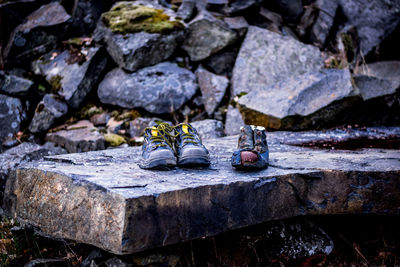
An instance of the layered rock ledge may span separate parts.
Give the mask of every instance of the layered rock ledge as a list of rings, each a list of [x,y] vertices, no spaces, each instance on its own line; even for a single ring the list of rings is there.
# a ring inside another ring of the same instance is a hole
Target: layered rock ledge
[[[326,214],[400,214],[400,151],[385,149],[363,149],[350,151],[326,149],[318,150],[283,144],[287,141],[295,142],[293,133],[277,132],[268,134],[271,164],[268,169],[255,172],[240,172],[231,168],[230,158],[237,142],[237,136],[208,140],[204,141],[212,156],[212,165],[207,169],[176,169],[168,171],[150,171],[140,169],[137,164],[140,157],[140,148],[136,147],[47,157],[44,161],[20,165],[15,176],[10,177],[7,183],[5,205],[10,212],[22,222],[35,226],[45,234],[91,244],[117,254],[126,254],[202,237],[215,235],[229,230],[257,224],[267,221],[305,215]],[[331,132],[299,133],[301,141],[331,139]],[[396,133],[400,130],[392,129]]]

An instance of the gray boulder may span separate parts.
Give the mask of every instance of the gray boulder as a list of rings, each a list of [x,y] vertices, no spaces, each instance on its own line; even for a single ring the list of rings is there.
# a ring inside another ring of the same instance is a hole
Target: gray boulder
[[[326,121],[334,120],[342,110],[339,104],[334,108],[327,109],[327,111],[320,114],[317,111],[322,111],[327,108],[334,102],[346,102],[345,100],[358,94],[352,87],[349,70],[340,70],[328,69],[318,72],[310,73],[300,76],[288,79],[263,89],[254,90],[242,97],[238,101],[241,106],[241,110],[246,124],[262,125],[268,128],[279,129],[300,129],[315,126]]]
[[[323,66],[323,61],[319,49],[313,46],[304,44],[290,37],[281,35],[273,32],[256,27],[250,25],[248,32],[239,52],[233,71],[232,80],[232,87],[233,95],[237,95],[241,93],[247,93],[253,90],[260,90],[283,80],[305,74],[305,73],[320,70]]]
[[[228,109],[226,114],[225,129],[225,133],[227,136],[239,134],[240,132],[240,127],[244,126],[244,122],[239,110],[239,109],[236,108],[230,105],[229,104]]]
[[[216,138],[225,136],[224,132],[223,123],[220,121],[215,120],[211,119],[207,119],[205,120],[197,121],[189,123],[197,130],[197,131],[200,136],[202,140]]]
[[[75,109],[78,108],[86,96],[99,81],[107,64],[107,57],[104,50],[99,48],[93,47],[87,48],[83,47],[79,52],[83,59],[82,61],[75,55],[74,55],[68,50],[61,52],[53,52],[46,55],[41,59],[33,63],[33,68],[36,74],[40,74],[43,75],[52,87],[52,91],[63,97],[70,107]]]
[[[105,149],[105,141],[103,135],[101,135],[90,121],[84,120],[78,122],[75,124],[64,127],[60,130],[56,130],[47,134],[46,136],[46,140],[55,143],[60,146],[65,148],[69,153],[74,153],[91,151],[96,150],[101,150]]]
[[[101,21],[100,20],[95,31],[94,36],[95,41],[105,44],[107,51],[116,63],[122,68],[128,71],[135,71],[141,68],[154,65],[167,59],[173,54],[183,34],[183,25],[176,21],[174,22],[175,28],[168,30],[167,34],[156,28],[152,29],[145,26],[138,25],[141,21],[141,17],[132,18],[132,23],[138,22],[134,25],[139,30],[127,29],[120,29],[119,26],[115,26],[110,22],[106,25],[104,22],[104,13]],[[118,12],[122,12],[120,16],[128,16],[135,13],[130,10],[136,7],[146,7],[155,8],[159,10],[163,8],[155,4],[149,2],[145,6],[135,2],[119,2],[108,12],[116,12],[112,10],[119,8]],[[170,17],[174,16],[172,12],[167,12]],[[144,20],[144,25],[148,25]],[[117,29],[113,27],[118,27]]]
[[[98,91],[99,98],[102,103],[116,105],[126,108],[143,108],[152,113],[160,114],[173,112],[179,108],[193,96],[197,90],[196,77],[192,72],[186,69],[178,67],[175,63],[165,62],[151,67],[147,67],[133,73],[126,73],[121,69],[117,68],[109,72],[99,86]]]
[[[360,68],[353,77],[356,85],[359,89],[361,95],[364,100],[368,100],[374,98],[395,94],[397,90],[400,86],[400,61],[383,61],[361,66]]]
[[[10,74],[8,74],[4,73],[6,72],[0,71],[0,93],[3,93],[14,96],[26,96],[33,86],[34,83],[30,80]]]
[[[0,142],[4,142],[7,138],[7,140],[13,139],[14,135],[20,130],[20,123],[24,120],[26,115],[20,100],[19,99],[3,95],[0,94],[0,120],[1,124],[0,131]]]
[[[67,28],[72,21],[71,16],[67,14],[64,8],[57,2],[53,2],[43,6],[29,15],[24,23],[15,28],[11,35],[8,43],[4,51],[4,55],[7,62],[17,62],[26,61],[33,57],[44,53],[53,48],[56,44],[65,34]]]
[[[35,133],[43,133],[50,129],[53,125],[56,120],[67,114],[68,110],[68,105],[57,96],[50,94],[46,94],[43,99],[36,108],[34,116],[29,126],[30,132]]]
[[[226,77],[214,74],[208,71],[201,67],[196,71],[198,83],[202,94],[202,102],[208,115],[211,116],[219,105],[225,93],[229,83],[229,81]]]
[[[365,55],[371,51],[376,46],[395,29],[400,22],[400,1],[396,0],[377,1],[361,0],[339,0],[344,14],[348,20],[345,24],[355,26],[359,35],[361,52]]]
[[[227,46],[235,42],[237,38],[237,33],[224,24],[225,23],[214,18],[206,13],[202,13],[189,24],[188,28],[188,32],[183,44],[182,49],[186,51],[192,61],[199,61],[205,59],[211,55],[221,50]]]

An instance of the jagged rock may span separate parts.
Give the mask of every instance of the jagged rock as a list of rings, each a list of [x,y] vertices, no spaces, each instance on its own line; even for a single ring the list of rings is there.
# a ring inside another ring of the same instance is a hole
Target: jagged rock
[[[285,19],[291,22],[295,22],[301,14],[303,11],[303,5],[301,0],[274,0],[272,1],[264,1],[263,5],[272,10],[275,10],[283,15]]]
[[[123,12],[121,18],[126,11],[127,16],[139,16],[132,20],[133,26],[129,27],[129,22],[128,18],[124,17],[128,22],[124,23],[116,21],[116,27],[122,27],[126,25],[127,29],[123,28],[114,29],[110,23],[104,23],[106,12],[102,16],[103,20],[99,22],[95,31],[94,38],[97,42],[104,42],[108,52],[116,63],[122,68],[128,71],[135,71],[141,68],[154,65],[167,59],[173,54],[183,33],[182,30],[183,26],[178,22],[168,17],[165,21],[173,23],[167,34],[163,34],[164,29],[161,26],[154,26],[154,29],[146,27],[153,25],[151,22],[146,22],[148,16],[143,16],[144,20],[141,19],[140,15],[129,10],[136,7],[139,9],[145,6],[139,5],[135,2],[118,2],[111,10],[122,8],[116,12]],[[152,12],[161,17],[157,10],[163,9],[152,4],[156,9],[151,8]],[[140,26],[141,22],[144,26]]]
[[[225,16],[224,21],[228,26],[229,28],[236,31],[239,35],[240,36],[244,36],[246,33],[249,25],[244,17],[240,16],[236,17],[226,17]]]
[[[106,125],[109,120],[110,120],[110,115],[106,112],[102,112],[104,113],[96,114],[95,114],[90,117],[90,121],[96,126],[101,125]]]
[[[211,56],[204,61],[204,65],[211,69],[213,72],[219,75],[224,75],[231,76],[233,68],[238,52],[236,51],[223,51],[225,52],[220,52]]]
[[[106,67],[107,63],[107,57],[103,49],[94,47],[87,48],[83,47],[79,53],[83,56],[82,61],[74,54],[68,50],[61,52],[53,52],[46,55],[41,59],[33,63],[33,68],[36,74],[40,74],[43,75],[52,87],[52,91],[63,97],[69,106],[75,109],[79,107],[87,95],[98,82]]]
[[[221,137],[225,135],[224,132],[223,123],[220,121],[215,120],[211,119],[207,119],[205,120],[197,121],[189,123],[197,130],[197,131],[202,139],[202,140],[216,138]]]
[[[249,10],[249,9],[258,5],[260,1],[258,0],[230,0],[228,4],[225,4],[225,6],[223,9],[223,10],[226,14],[231,15]]]
[[[75,34],[84,35],[88,35],[92,33],[95,28],[98,21],[102,13],[110,9],[112,1],[100,1],[82,0],[74,1],[74,5],[72,11],[72,19],[73,17],[72,27]]]
[[[191,21],[190,20],[192,19],[195,12],[196,6],[196,1],[194,0],[183,0],[177,12],[177,17],[183,18],[181,19],[185,22]]]
[[[189,169],[178,168],[161,172],[143,170],[136,164],[140,161],[141,147],[136,147],[47,157],[43,162],[20,165],[16,176],[8,180],[6,190],[7,210],[22,222],[35,226],[41,231],[54,237],[65,238],[91,244],[117,254],[129,254],[144,250],[208,236],[213,236],[226,231],[286,218],[311,215],[359,214],[370,215],[398,215],[400,202],[400,150],[370,149],[353,151],[317,150],[278,144],[274,139],[281,137],[281,132],[267,133],[267,139],[270,144],[270,165],[267,169],[256,172],[239,172],[231,168],[230,159],[233,151],[237,145],[237,136],[205,140],[204,144],[209,149],[211,157],[211,168]],[[326,132],[314,132],[315,135],[323,137]],[[295,139],[297,133],[291,133]]]
[[[256,27],[250,25],[248,32],[239,52],[234,68],[232,78],[232,90],[235,95],[265,88],[277,82],[304,74],[308,72],[320,70],[323,66],[323,61],[319,49],[310,45],[306,45],[290,37],[281,35],[273,32]]]
[[[67,114],[68,110],[68,107],[58,96],[50,94],[46,94],[43,99],[36,108],[34,116],[29,126],[29,131],[33,133],[43,133],[50,129],[53,125],[56,120]]]
[[[127,108],[143,108],[150,112],[158,114],[173,112],[179,108],[193,96],[197,89],[196,78],[194,74],[186,69],[178,67],[175,63],[163,62],[151,67],[147,67],[132,73],[126,73],[121,69],[117,68],[109,72],[99,86],[98,91],[99,100],[103,103],[116,105]]]
[[[186,51],[192,61],[198,61],[203,60],[221,50],[227,46],[235,42],[237,38],[237,33],[225,26],[223,22],[218,20],[214,18],[210,15],[205,15],[205,13],[201,13],[189,24],[188,28],[188,32],[182,45],[182,49]]]
[[[44,53],[54,48],[56,44],[65,34],[67,28],[72,21],[71,16],[67,14],[63,7],[57,2],[53,2],[43,6],[29,15],[24,23],[15,28],[4,51],[4,54],[6,61],[13,62],[19,62],[26,61],[36,56]]]
[[[2,193],[4,190],[5,183],[9,175],[14,175],[15,170],[21,163],[38,160],[42,159],[44,156],[64,154],[67,153],[64,149],[55,146],[51,143],[46,143],[45,145],[41,146],[37,144],[24,142],[15,147],[11,148],[0,155],[0,203],[3,199]]]
[[[34,83],[30,80],[10,74],[6,74],[5,72],[1,71],[0,72],[0,93],[3,93],[14,96],[23,96],[27,95],[33,86]]]
[[[66,149],[70,153],[84,152],[96,150],[101,150],[105,149],[105,143],[104,138],[97,130],[91,122],[86,120],[78,122],[75,124],[64,127],[65,129],[60,130],[51,132],[46,135],[46,140],[53,142]]]
[[[132,138],[134,137],[138,137],[143,135],[144,131],[145,128],[148,127],[152,119],[150,118],[144,118],[138,117],[140,118],[137,118],[132,121],[130,121],[129,126],[129,133]]]
[[[383,61],[361,66],[360,68],[353,77],[356,85],[359,89],[361,95],[364,100],[368,100],[374,98],[395,94],[397,90],[400,86],[400,61]]]
[[[20,123],[24,120],[26,115],[20,100],[17,98],[10,97],[0,94],[0,119],[1,123],[0,134],[0,142],[1,142],[7,139],[13,139],[14,134],[16,134],[20,129]]]
[[[225,134],[229,136],[231,135],[235,135],[240,133],[240,127],[244,126],[244,122],[239,110],[239,109],[236,108],[230,105],[229,104],[228,109],[226,114],[225,129]]]
[[[222,76],[216,75],[208,71],[201,67],[196,71],[198,83],[202,94],[202,101],[204,105],[206,111],[209,116],[211,116],[217,108],[225,94],[227,88],[229,83],[229,81],[226,77]]]
[[[314,3],[316,8],[312,9],[317,12],[315,20],[314,18],[314,23],[309,31],[310,37],[309,37],[312,42],[322,47],[325,43],[326,39],[333,24],[335,15],[339,4],[337,0],[319,0]]]
[[[386,37],[395,30],[395,29],[400,22],[400,2],[396,0],[380,1],[356,0],[339,0],[344,14],[348,20],[345,24],[356,26],[360,42],[360,48],[363,55],[366,55]]]
[[[353,88],[351,83],[349,70],[340,70],[328,69],[318,72],[310,73],[300,76],[288,79],[265,88],[253,90],[248,94],[239,98],[239,102],[244,120],[246,124],[261,125],[268,128],[279,129],[302,129],[314,126],[321,126],[317,123],[322,123],[332,121],[343,111],[341,107],[349,107],[346,103],[339,102],[346,102],[346,98],[354,97],[357,93]],[[334,101],[336,103],[335,108],[329,108]]]

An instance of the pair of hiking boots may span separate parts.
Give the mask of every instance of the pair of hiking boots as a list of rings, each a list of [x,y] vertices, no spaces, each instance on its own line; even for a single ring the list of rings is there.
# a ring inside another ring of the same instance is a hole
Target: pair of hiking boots
[[[172,126],[166,123],[160,123],[156,126],[145,128],[144,139],[144,143],[142,147],[142,159],[138,166],[144,169],[168,169],[176,166],[189,167],[208,166],[210,162],[209,152],[203,144],[195,128],[188,124],[183,123],[176,126]],[[260,126],[247,125],[241,128],[238,143],[238,148],[233,154],[231,160],[232,166],[238,169],[262,169],[268,167],[269,153],[266,137],[265,128]]]
[[[208,166],[210,162],[209,152],[202,143],[200,137],[195,129],[189,124],[183,123],[176,126],[172,126],[167,123],[159,123],[158,125],[146,128],[144,135],[144,143],[142,147],[142,159],[138,166],[144,169],[168,169],[176,166],[187,167],[195,167]]]

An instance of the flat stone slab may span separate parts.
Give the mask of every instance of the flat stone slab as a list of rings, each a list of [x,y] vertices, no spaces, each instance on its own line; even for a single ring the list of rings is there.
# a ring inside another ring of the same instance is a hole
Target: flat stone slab
[[[20,166],[15,177],[8,180],[5,201],[7,207],[21,222],[35,226],[47,235],[70,239],[94,245],[117,254],[126,254],[207,236],[215,235],[230,230],[274,220],[303,215],[330,214],[400,214],[400,150],[366,149],[352,151],[316,150],[283,144],[285,136],[294,139],[295,134],[286,132],[274,132],[267,135],[270,146],[270,168],[255,172],[235,171],[230,164],[230,158],[237,144],[237,136],[214,139],[204,141],[212,156],[212,165],[206,169],[186,169],[178,168],[167,171],[152,171],[140,169],[137,164],[140,157],[140,147],[135,147],[46,157],[46,160]],[[299,133],[301,139],[320,139],[325,135],[332,137],[334,132]],[[399,132],[393,129],[389,132]]]

